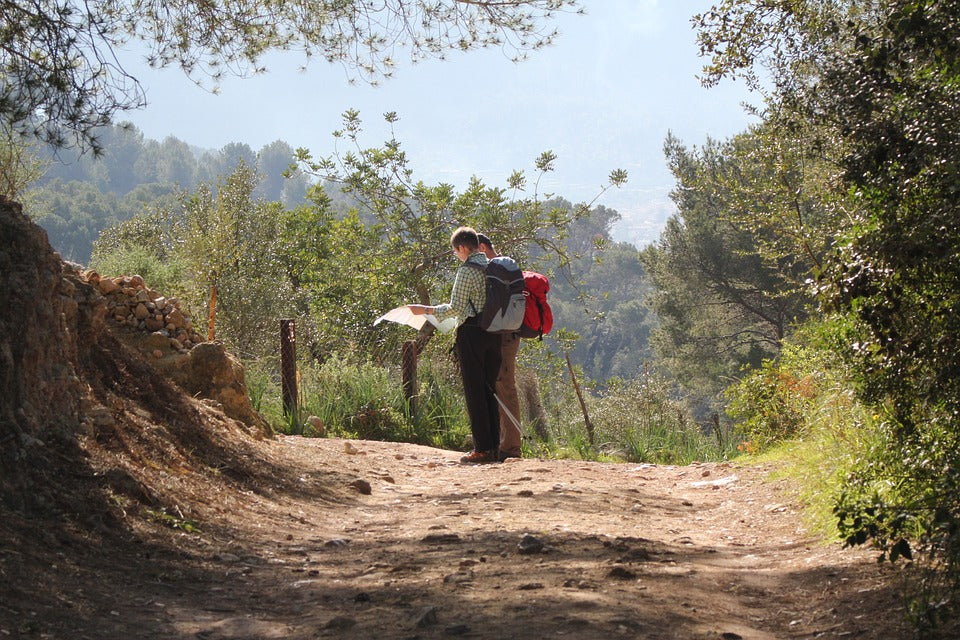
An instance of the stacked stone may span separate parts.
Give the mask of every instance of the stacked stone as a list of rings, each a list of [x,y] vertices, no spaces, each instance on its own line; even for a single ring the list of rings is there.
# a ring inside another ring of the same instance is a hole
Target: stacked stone
[[[84,278],[104,295],[107,301],[107,317],[112,319],[117,323],[162,337],[169,338],[171,347],[178,349],[189,349],[194,345],[203,341],[202,337],[194,331],[191,319],[180,311],[177,298],[168,298],[147,287],[143,278],[138,275],[112,277],[102,277],[96,272],[91,270],[84,273]]]

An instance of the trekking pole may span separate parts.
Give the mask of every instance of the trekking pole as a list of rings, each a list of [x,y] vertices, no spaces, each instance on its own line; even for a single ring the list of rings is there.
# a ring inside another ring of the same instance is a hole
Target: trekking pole
[[[522,437],[522,430],[521,425],[519,421],[495,392],[493,394],[498,403],[503,410],[510,419],[517,431]]]

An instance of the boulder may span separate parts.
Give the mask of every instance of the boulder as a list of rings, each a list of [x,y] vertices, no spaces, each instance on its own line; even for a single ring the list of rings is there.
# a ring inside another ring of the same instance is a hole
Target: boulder
[[[196,345],[183,355],[168,359],[158,360],[155,364],[179,386],[193,395],[214,400],[221,405],[225,414],[247,426],[256,436],[267,437],[272,433],[266,420],[253,409],[248,396],[242,364],[236,357],[226,351],[221,343],[213,342],[203,342]]]

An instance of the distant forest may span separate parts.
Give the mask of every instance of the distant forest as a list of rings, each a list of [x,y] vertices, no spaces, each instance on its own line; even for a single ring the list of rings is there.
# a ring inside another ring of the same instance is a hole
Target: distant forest
[[[31,205],[34,219],[48,232],[51,243],[65,259],[83,264],[90,260],[92,246],[101,230],[133,217],[147,207],[173,199],[178,192],[189,192],[202,183],[216,185],[218,179],[229,174],[241,160],[256,169],[262,178],[256,194],[267,201],[278,201],[291,208],[304,203],[311,180],[301,173],[286,179],[283,175],[292,162],[294,149],[286,142],[276,141],[255,151],[245,143],[230,143],[218,150],[203,150],[171,136],[160,142],[147,138],[133,125],[123,124],[102,129],[99,139],[104,151],[99,157],[69,149],[47,150],[48,169],[45,176],[38,182]]]

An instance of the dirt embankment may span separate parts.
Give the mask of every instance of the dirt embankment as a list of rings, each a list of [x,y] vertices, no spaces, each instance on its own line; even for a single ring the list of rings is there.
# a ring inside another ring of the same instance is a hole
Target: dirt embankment
[[[215,389],[195,390],[164,366],[177,357],[187,363],[199,347],[166,343],[159,357],[132,324],[110,316],[103,291],[51,252],[45,235],[8,202],[0,212],[0,637],[81,639],[440,638],[846,638],[907,638],[891,576],[868,552],[844,550],[808,537],[785,487],[764,480],[765,470],[712,464],[673,467],[527,459],[477,468],[457,464],[458,453],[404,444],[266,437],[257,419],[227,410],[243,379],[227,354],[216,357],[230,393],[217,399]]]

